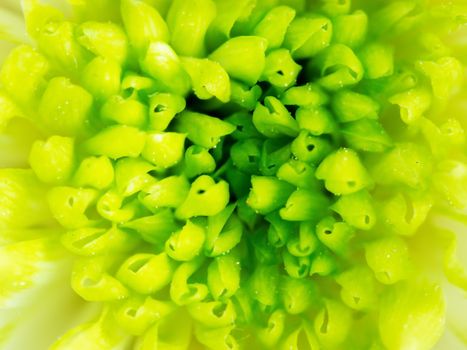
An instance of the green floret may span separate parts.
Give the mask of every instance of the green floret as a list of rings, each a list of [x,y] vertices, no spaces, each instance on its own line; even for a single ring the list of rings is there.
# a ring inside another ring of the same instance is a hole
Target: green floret
[[[72,1],[72,17],[37,0],[25,0],[24,7],[27,30],[33,42],[13,48],[0,70],[0,141],[7,146],[15,138],[26,143],[26,169],[0,169],[0,305],[12,308],[11,315],[24,313],[16,307],[42,283],[41,271],[61,260],[71,271],[71,288],[81,299],[103,307],[98,319],[69,331],[53,344],[51,349],[116,349],[131,345],[134,350],[350,349],[431,350],[442,336],[446,313],[441,270],[452,284],[467,291],[467,270],[455,254],[460,238],[440,226],[456,217],[455,231],[463,231],[467,206],[467,176],[464,97],[465,45],[453,32],[467,19],[465,8],[457,4],[410,0],[381,2],[340,0],[120,0]],[[0,332],[0,344],[7,329],[15,329],[15,318],[8,319]],[[26,118],[31,130],[18,130],[17,118]]]

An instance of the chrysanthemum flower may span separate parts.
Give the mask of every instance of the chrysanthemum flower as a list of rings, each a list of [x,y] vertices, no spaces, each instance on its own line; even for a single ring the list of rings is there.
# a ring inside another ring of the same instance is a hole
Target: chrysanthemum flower
[[[104,350],[108,349],[165,350],[225,349],[324,350],[467,350],[467,151],[465,135],[467,124],[467,89],[465,81],[467,58],[467,2],[444,0],[168,0],[3,0],[0,5],[1,65],[0,76],[0,349]]]

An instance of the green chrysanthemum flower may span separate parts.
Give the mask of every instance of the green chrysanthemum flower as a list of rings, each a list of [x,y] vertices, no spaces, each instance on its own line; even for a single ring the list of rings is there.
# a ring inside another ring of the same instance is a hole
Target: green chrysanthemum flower
[[[0,4],[2,65],[0,71],[0,348],[11,349],[257,350],[447,350],[467,349],[467,150],[464,130],[467,126],[467,88],[464,81],[467,64],[467,5],[464,1],[399,0],[145,0],[5,0]]]

